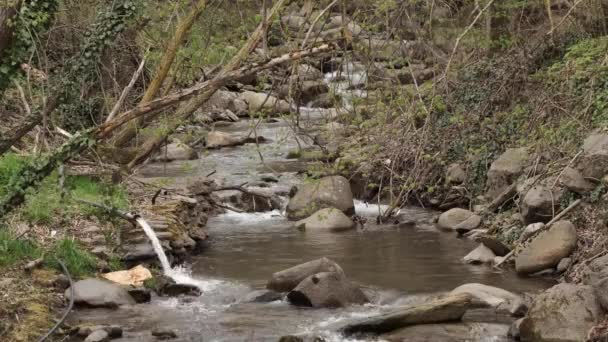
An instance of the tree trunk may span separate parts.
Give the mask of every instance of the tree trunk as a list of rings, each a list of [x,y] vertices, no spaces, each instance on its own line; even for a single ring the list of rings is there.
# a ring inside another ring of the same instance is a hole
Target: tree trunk
[[[9,3],[7,7],[0,7],[0,57],[2,56],[4,51],[9,47],[13,33],[14,26],[10,26],[9,24],[12,18],[14,18],[17,13],[19,2],[15,1],[13,3]],[[5,4],[1,6],[6,6]]]
[[[16,127],[11,127],[11,129],[1,135],[0,136],[0,156],[6,152],[25,135],[42,122],[43,118],[48,116],[51,112],[55,110],[58,104],[57,98],[51,98],[48,102],[46,107],[43,112],[37,111],[26,115]]]
[[[202,93],[178,108],[171,126],[165,131],[163,135],[149,138],[139,150],[137,155],[129,164],[129,170],[144,161],[156,150],[162,146],[166,136],[174,132],[184,120],[188,118],[210,98],[223,84],[219,83],[216,86]],[[215,79],[222,78],[228,73],[237,69],[255,49],[259,43],[266,34],[268,23],[272,23],[273,19],[286,2],[286,0],[279,0],[271,9],[264,21],[260,23],[247,42],[231,60],[227,65],[225,65]]]
[[[179,48],[184,41],[187,34],[190,30],[196,20],[203,12],[206,6],[207,0],[199,0],[194,9],[182,20],[177,25],[174,35],[169,44],[165,52],[152,80],[141,101],[141,104],[148,102],[156,97],[172,66]],[[137,127],[144,123],[141,119],[132,122],[126,127],[114,138],[114,146],[123,146],[129,143],[137,133]]]

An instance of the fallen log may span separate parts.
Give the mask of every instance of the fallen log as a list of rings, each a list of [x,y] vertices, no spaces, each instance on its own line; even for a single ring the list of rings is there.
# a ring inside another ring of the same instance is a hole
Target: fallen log
[[[353,323],[350,323],[338,330],[345,336],[350,336],[364,334],[373,334],[377,335],[393,331],[404,327],[413,325],[459,321],[467,310],[477,308],[479,304],[474,304],[473,297],[469,294],[461,294],[453,295],[427,303],[404,308],[380,315],[362,319]]]

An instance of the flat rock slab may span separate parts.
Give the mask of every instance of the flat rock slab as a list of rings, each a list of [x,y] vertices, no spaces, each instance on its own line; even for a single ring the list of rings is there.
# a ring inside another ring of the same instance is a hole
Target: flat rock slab
[[[349,230],[355,228],[355,223],[340,210],[333,208],[326,208],[318,211],[309,217],[305,219],[296,222],[296,227],[301,230],[310,231],[324,231],[337,232]]]
[[[459,321],[467,310],[474,308],[473,297],[468,294],[457,294],[426,303],[395,310],[391,312],[363,319],[348,324],[338,330],[346,336],[350,336],[364,334],[381,334],[386,333],[409,326],[421,324],[441,323],[446,322]]]

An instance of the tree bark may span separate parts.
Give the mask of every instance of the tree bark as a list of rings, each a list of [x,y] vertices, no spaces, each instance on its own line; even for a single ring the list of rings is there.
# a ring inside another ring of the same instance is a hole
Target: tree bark
[[[130,169],[144,161],[157,149],[161,146],[166,136],[175,131],[183,121],[188,118],[210,98],[223,84],[218,82],[216,86],[202,93],[178,108],[171,126],[162,136],[153,137],[147,140],[139,150],[137,155],[128,165]],[[215,79],[220,79],[229,73],[237,69],[255,49],[258,44],[267,33],[268,23],[271,23],[273,19],[286,2],[286,0],[279,0],[271,9],[266,18],[260,23],[247,42],[231,60],[227,65],[225,65]]]
[[[12,128],[0,136],[0,156],[6,152],[25,135],[41,123],[44,117],[48,117],[49,114],[57,108],[58,102],[56,97],[50,99],[47,104],[46,107],[42,112],[40,111],[33,112],[25,116],[17,126]]]
[[[11,3],[9,2],[8,4],[0,5],[0,57],[2,57],[3,53],[10,45],[13,34],[14,27],[9,24],[11,20],[16,16],[18,7],[19,5],[19,1],[14,1]]]
[[[177,25],[173,38],[171,39],[152,80],[142,99],[140,105],[150,101],[156,97],[172,66],[179,48],[183,43],[187,34],[190,30],[194,23],[200,16],[206,7],[207,0],[199,0],[194,9],[182,20]],[[124,146],[137,134],[137,127],[143,124],[143,120],[137,120],[132,122],[126,127],[114,138],[114,146]]]

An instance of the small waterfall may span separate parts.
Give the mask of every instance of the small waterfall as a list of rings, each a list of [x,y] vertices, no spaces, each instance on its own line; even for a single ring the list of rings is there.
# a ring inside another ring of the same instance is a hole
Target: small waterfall
[[[149,240],[151,241],[153,248],[159,259],[161,263],[164,275],[169,275],[172,273],[172,269],[168,259],[156,234],[150,225],[142,217],[136,218],[137,223],[141,226]]]
[[[159,240],[155,232],[145,219],[139,217],[135,220],[142,228],[148,238],[151,242],[154,250],[162,266],[163,274],[171,278],[176,282],[180,284],[188,284],[196,286],[205,291],[210,291],[216,288],[224,282],[217,280],[203,280],[195,279],[191,276],[189,271],[183,267],[172,268]]]

